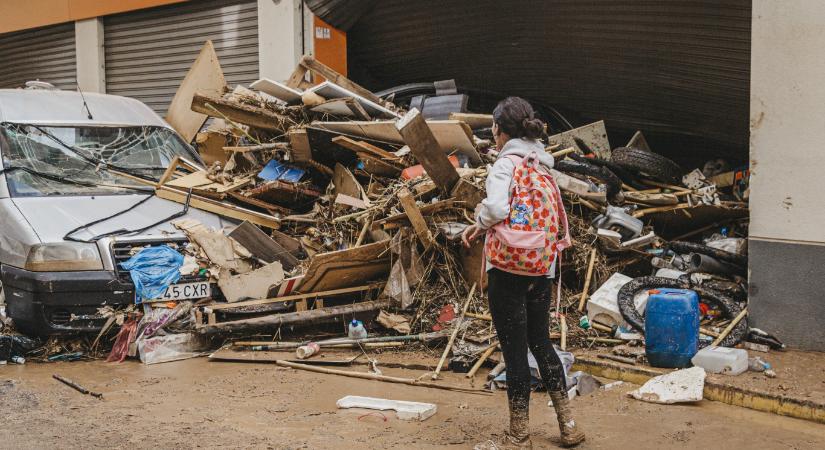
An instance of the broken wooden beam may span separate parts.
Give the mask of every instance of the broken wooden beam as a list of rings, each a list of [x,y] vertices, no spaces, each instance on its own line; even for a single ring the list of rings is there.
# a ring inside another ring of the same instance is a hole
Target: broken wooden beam
[[[333,306],[317,309],[287,313],[283,313],[219,323],[208,324],[204,325],[200,324],[195,325],[201,330],[207,332],[231,332],[254,329],[274,329],[287,324],[317,324],[345,315],[375,310],[389,306],[389,300],[376,300],[343,305]]]
[[[187,201],[188,193],[167,187],[156,188],[155,195],[160,198],[176,202],[182,204],[188,203],[191,207],[238,220],[245,220],[260,226],[272,229],[278,229],[280,226],[280,220],[276,217],[239,207],[235,205],[229,204],[192,194]]]
[[[422,165],[429,176],[444,193],[448,195],[452,192],[453,187],[458,183],[460,177],[456,169],[449,160],[447,155],[441,150],[439,144],[423,117],[417,109],[413,109],[397,122],[396,127],[405,142],[410,148],[412,153]]]
[[[308,55],[304,55],[298,65],[300,69],[297,68],[286,85],[293,87],[300,86],[300,82],[303,78],[307,70],[316,75],[320,76],[333,83],[343,88],[353,92],[371,101],[380,105],[384,104],[384,101],[369,90],[361,86],[317,60],[312,56]]]
[[[399,200],[403,209],[409,220],[417,236],[426,250],[431,248],[435,241],[420,210],[416,204],[415,200],[411,193],[406,189],[402,189],[398,195]]]
[[[191,107],[193,111],[211,116],[215,116],[216,111],[233,121],[256,128],[284,133],[293,123],[288,117],[265,109],[243,104],[237,103],[219,98],[211,97],[198,93],[193,96]]]
[[[364,141],[357,141],[345,136],[337,136],[332,139],[333,142],[356,153],[366,153],[374,157],[390,162],[399,162],[401,158],[392,153],[375,146]]]

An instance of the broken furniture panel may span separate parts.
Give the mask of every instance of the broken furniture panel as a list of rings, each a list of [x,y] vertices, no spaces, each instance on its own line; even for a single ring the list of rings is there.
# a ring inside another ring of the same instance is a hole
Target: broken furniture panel
[[[382,241],[349,249],[326,253],[318,253],[311,259],[310,263],[298,288],[299,292],[306,293],[336,289],[366,284],[367,282],[385,278],[390,270],[390,254],[389,247],[390,241]]]
[[[549,145],[558,145],[562,148],[574,147],[578,149],[580,153],[586,154],[591,152],[596,154],[601,159],[609,160],[611,149],[605,126],[604,121],[599,121],[575,129],[566,131],[549,137]]]
[[[302,92],[276,81],[267,78],[263,78],[254,82],[249,87],[272,96],[282,101],[287,104],[299,104],[301,101]]]
[[[192,100],[196,92],[212,97],[218,97],[222,95],[226,85],[226,81],[214,47],[211,40],[207,40],[202,49],[178,89],[169,107],[165,120],[190,144],[207,119],[207,114],[196,112],[191,109]]]

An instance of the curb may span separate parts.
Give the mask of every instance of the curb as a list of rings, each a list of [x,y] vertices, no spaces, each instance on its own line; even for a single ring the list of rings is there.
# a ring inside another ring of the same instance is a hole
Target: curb
[[[784,395],[780,395],[752,389],[746,389],[731,385],[705,380],[704,399],[721,402],[731,405],[825,424],[825,404],[809,400]],[[651,378],[668,372],[667,371],[623,365],[623,364],[585,358],[577,358],[572,370],[581,370],[600,377],[642,385]]]

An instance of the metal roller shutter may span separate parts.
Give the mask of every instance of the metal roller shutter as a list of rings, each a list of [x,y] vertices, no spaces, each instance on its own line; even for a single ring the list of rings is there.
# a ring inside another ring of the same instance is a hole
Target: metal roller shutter
[[[106,17],[104,21],[106,82],[107,93],[131,97],[141,100],[160,114],[164,115],[176,91],[206,40],[212,40],[217,52],[227,81],[230,85],[251,83],[257,79],[259,71],[257,1],[200,1]]]
[[[496,91],[562,107],[579,113],[585,121],[604,119],[611,134],[611,144],[620,145],[637,129],[642,129],[655,151],[667,151],[673,156],[712,158],[723,154],[747,161],[749,130],[749,101],[751,0],[554,0],[538,1],[460,0],[447,2],[440,0],[383,0],[359,18],[347,34],[351,78],[371,89],[378,90],[406,83],[454,78],[460,86]],[[371,0],[351,0],[353,10]],[[339,10],[337,14],[349,16],[350,10]]]
[[[35,80],[46,81],[61,89],[75,90],[77,85],[76,76],[75,26],[72,22],[58,25],[0,35],[0,88],[17,88],[23,86],[26,81]]]

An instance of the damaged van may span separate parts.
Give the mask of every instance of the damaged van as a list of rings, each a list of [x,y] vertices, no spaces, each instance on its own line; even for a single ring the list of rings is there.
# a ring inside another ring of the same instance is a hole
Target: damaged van
[[[117,96],[46,89],[0,90],[0,269],[0,302],[5,302],[7,314],[21,332],[46,335],[99,330],[106,319],[106,311],[135,302],[135,294],[130,275],[119,266],[141,248],[153,245],[185,246],[186,236],[169,223],[176,218],[192,218],[216,229],[233,224],[215,215],[155,197],[153,188],[140,180],[157,181],[177,155],[201,164],[200,156],[175,131],[147,106],[137,100]],[[179,286],[172,286],[164,297],[173,300],[211,296],[213,289],[205,278],[182,277]]]

